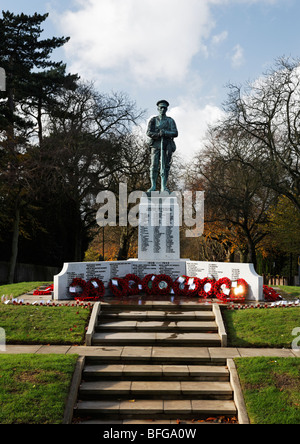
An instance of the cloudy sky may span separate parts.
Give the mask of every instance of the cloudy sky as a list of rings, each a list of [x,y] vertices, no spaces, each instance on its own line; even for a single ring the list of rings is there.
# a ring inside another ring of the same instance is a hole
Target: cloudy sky
[[[54,54],[55,58],[66,61],[69,72],[77,73],[84,79],[94,81],[98,89],[103,92],[118,91],[126,92],[136,102],[138,107],[147,110],[147,118],[156,113],[156,103],[158,99],[167,99],[170,103],[169,115],[175,118],[180,134],[177,143],[179,152],[188,159],[201,148],[208,123],[214,122],[222,114],[222,104],[226,98],[228,83],[243,83],[248,80],[254,80],[274,63],[274,59],[283,55],[300,58],[300,0],[294,0],[7,0],[1,0],[1,9],[19,13],[49,12],[50,16],[44,26],[44,36],[71,36],[70,42]]]

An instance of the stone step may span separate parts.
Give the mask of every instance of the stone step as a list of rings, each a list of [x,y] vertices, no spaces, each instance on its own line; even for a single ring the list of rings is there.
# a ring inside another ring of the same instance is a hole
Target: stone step
[[[207,347],[221,347],[221,340],[212,306],[208,304],[201,306],[193,304],[178,306],[167,303],[156,303],[147,303],[141,306],[132,304],[126,306],[116,305],[102,305],[91,343],[96,353],[85,357],[85,365],[78,394],[78,403],[73,412],[82,420],[115,421],[122,423],[126,421],[173,421],[177,419],[196,420],[222,416],[236,416],[237,412],[233,397],[233,391],[230,381],[229,371],[226,366],[226,359],[213,359]]]
[[[82,382],[79,392],[80,399],[109,399],[114,398],[121,399],[125,398],[134,399],[207,399],[231,400],[233,393],[232,388],[229,382],[209,381],[139,381],[133,380],[117,381],[111,381],[104,380],[100,381],[96,381]]]
[[[167,311],[139,311],[129,310],[120,312],[108,311],[101,312],[98,318],[98,323],[118,320],[129,321],[131,320],[136,321],[191,321],[215,321],[215,314],[211,311],[189,311],[185,312]]]
[[[122,424],[127,426],[128,425],[137,424],[142,425],[146,425],[150,427],[163,424],[173,425],[177,426],[178,424],[185,425],[193,425],[193,426],[201,424],[202,425],[210,425],[212,424],[217,425],[221,425],[229,421],[229,420],[225,422],[226,419],[225,416],[220,416],[222,417],[210,418],[209,421],[201,420],[196,421],[193,419],[155,419],[138,419],[140,418],[132,419],[99,419],[95,418],[80,421],[80,424],[89,425],[110,425],[114,424],[120,425]],[[164,433],[167,434],[167,432]]]
[[[96,416],[98,417],[107,416],[112,419],[117,418],[121,418],[160,419],[173,419],[191,417],[196,420],[202,417],[221,415],[234,416],[237,414],[236,406],[232,400],[203,400],[191,399],[183,400],[179,399],[171,400],[147,400],[143,399],[119,400],[103,400],[79,401],[74,411],[75,415],[84,417],[89,416]]]
[[[93,346],[104,345],[144,345],[175,346],[184,346],[205,347],[209,346],[218,347],[222,346],[220,336],[216,333],[176,333],[163,332],[159,333],[151,332],[138,333],[134,332],[130,332],[112,333],[103,331],[94,334],[92,341]]]
[[[172,347],[150,346],[127,346],[111,345],[109,346],[104,346],[96,347],[94,355],[86,356],[86,364],[94,365],[97,364],[135,364],[140,365],[149,364],[188,365],[211,365],[226,366],[226,358],[218,358],[212,359],[207,348],[183,347]]]
[[[141,379],[148,380],[159,380],[168,379],[185,381],[186,380],[209,381],[229,381],[229,371],[225,366],[193,365],[148,365],[108,364],[86,365],[83,372],[83,380],[106,379],[131,380],[137,380]]]
[[[147,302],[143,304],[126,302],[126,304],[109,304],[101,303],[101,312],[119,312],[135,310],[142,311],[171,311],[179,313],[181,312],[196,311],[212,311],[212,304],[206,303],[201,304],[197,303],[192,303],[176,304],[169,302],[165,303],[162,301],[152,301],[151,303],[147,301]]]
[[[128,332],[132,331],[143,332],[181,332],[179,331],[188,332],[217,332],[218,328],[215,322],[197,321],[178,321],[166,320],[154,321],[148,320],[144,321],[128,320],[117,320],[115,321],[107,320],[101,321],[96,327],[95,332],[107,331],[114,332],[122,331]]]

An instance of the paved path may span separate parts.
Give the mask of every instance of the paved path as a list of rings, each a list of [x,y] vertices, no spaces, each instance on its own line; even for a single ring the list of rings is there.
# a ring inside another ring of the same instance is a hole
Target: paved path
[[[117,358],[129,354],[136,351],[137,347],[126,346],[94,347],[61,345],[63,346],[47,345],[7,345],[5,351],[0,350],[0,354],[77,354],[80,356],[100,356],[113,355]],[[280,349],[274,349],[230,348],[219,348],[202,347],[198,348],[191,348],[190,351],[213,359],[235,358],[244,357],[258,357],[262,356],[269,357],[296,357],[300,358],[300,350]],[[150,347],[144,346],[144,353],[145,359],[150,358],[154,352],[156,355],[159,351],[168,352],[168,347]],[[180,346],[178,350],[179,355],[182,351]],[[174,348],[172,348],[172,354],[174,354]]]

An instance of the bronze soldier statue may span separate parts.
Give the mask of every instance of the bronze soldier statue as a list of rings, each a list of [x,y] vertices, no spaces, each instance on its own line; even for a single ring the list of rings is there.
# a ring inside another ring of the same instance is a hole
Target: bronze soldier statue
[[[160,100],[157,104],[159,115],[151,119],[148,124],[147,135],[151,140],[150,144],[151,152],[151,164],[150,171],[151,187],[148,191],[149,195],[152,191],[156,191],[156,184],[159,172],[160,170],[161,180],[161,192],[168,191],[167,185],[172,158],[173,153],[176,151],[176,146],[174,140],[174,138],[178,137],[178,132],[175,121],[171,117],[165,116],[170,104],[165,100]]]

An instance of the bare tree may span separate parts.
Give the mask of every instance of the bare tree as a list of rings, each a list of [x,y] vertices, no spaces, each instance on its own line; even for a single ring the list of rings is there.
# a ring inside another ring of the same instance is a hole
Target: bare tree
[[[114,177],[126,168],[127,147],[125,142],[128,135],[143,113],[136,109],[135,105],[125,94],[115,93],[110,96],[102,95],[96,91],[92,84],[82,84],[75,90],[65,90],[53,108],[49,118],[47,129],[51,135],[44,138],[42,147],[39,147],[37,155],[38,162],[44,164],[42,181],[56,193],[56,197],[60,193],[69,201],[73,209],[73,214],[72,228],[74,232],[74,256],[72,260],[82,261],[84,250],[83,240],[88,230],[96,224],[96,195],[103,190],[111,190],[114,182]]]
[[[229,134],[233,132],[238,133],[243,137],[247,136],[251,142],[250,153],[261,160],[252,167],[260,173],[265,185],[291,200],[300,212],[300,69],[300,61],[283,58],[277,60],[275,66],[254,82],[246,84],[245,87],[234,85],[229,86],[230,91],[225,108],[227,112],[227,117],[223,123],[223,132]],[[251,164],[248,156],[247,163]]]
[[[242,140],[239,133],[232,132],[227,134],[217,129],[210,131],[210,141],[204,153],[199,153],[194,169],[194,181],[198,182],[200,178],[205,192],[205,220],[207,228],[210,232],[209,237],[214,240],[218,240],[223,245],[227,244],[228,251],[235,249],[240,251],[244,262],[251,261],[256,267],[256,249],[267,233],[265,228],[268,221],[267,211],[275,200],[276,194],[271,190],[265,187],[260,174],[253,174],[260,159],[252,155],[251,165],[247,165],[248,145],[249,137]]]

